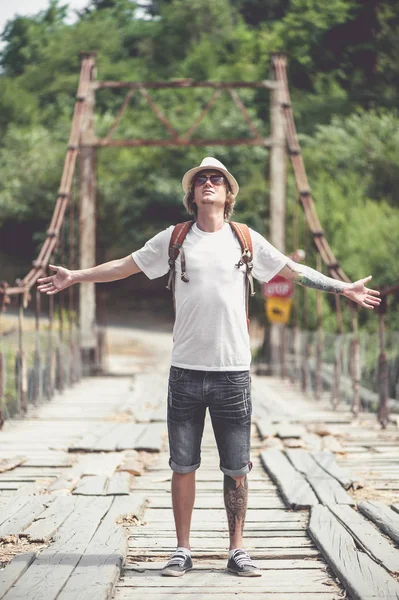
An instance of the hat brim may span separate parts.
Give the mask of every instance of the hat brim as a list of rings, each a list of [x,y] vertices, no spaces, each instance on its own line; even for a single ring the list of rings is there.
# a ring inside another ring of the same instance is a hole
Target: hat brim
[[[239,191],[239,187],[237,182],[235,178],[225,169],[220,167],[215,167],[208,165],[210,166],[202,166],[191,169],[184,174],[182,181],[182,186],[185,193],[187,193],[190,189],[192,180],[194,176],[198,173],[202,171],[219,171],[223,173],[229,183],[231,191],[234,196],[238,196],[237,195]]]

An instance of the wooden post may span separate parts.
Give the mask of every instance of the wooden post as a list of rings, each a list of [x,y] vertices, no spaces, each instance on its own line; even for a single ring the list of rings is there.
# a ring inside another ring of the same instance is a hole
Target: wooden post
[[[321,292],[317,290],[316,295],[317,317],[317,334],[315,364],[316,362],[315,371],[315,396],[316,400],[320,400],[322,396],[323,381],[322,380],[322,370],[323,364],[322,362],[323,346],[322,312],[322,301]],[[321,273],[322,267],[320,254],[317,254],[317,270]]]
[[[334,379],[331,391],[331,400],[332,406],[335,410],[340,402],[341,394],[341,378],[343,354],[342,336],[343,332],[343,323],[340,297],[337,293],[335,297],[337,324],[337,334],[335,340],[335,350],[334,373]]]
[[[281,89],[278,87],[271,91],[270,106],[271,130],[272,145],[270,151],[270,229],[270,242],[279,250],[284,253],[285,251],[285,227],[286,205],[286,140],[284,116],[282,106]],[[270,324],[270,354],[271,370],[272,374],[276,374],[280,355],[280,347],[282,344],[282,326],[278,324]]]
[[[352,409],[352,413],[357,417],[361,409],[360,396],[360,382],[361,376],[360,353],[360,348],[358,326],[358,310],[354,308],[352,317],[353,329],[353,338],[351,346],[352,370],[352,386],[353,390]]]
[[[383,295],[381,305],[379,311],[379,341],[380,351],[378,361],[378,380],[379,396],[378,419],[382,427],[385,428],[388,423],[389,412],[388,401],[388,364],[385,351],[385,315],[387,308],[387,297]]]
[[[96,258],[96,151],[92,144],[94,136],[94,107],[95,101],[93,89],[89,88],[87,95],[85,115],[83,120],[80,151],[79,194],[80,209],[79,220],[79,263],[80,269],[95,267]],[[95,283],[81,283],[79,293],[80,347],[84,374],[91,374],[95,371],[96,341],[96,314]],[[95,79],[95,73],[93,69],[91,79]]]

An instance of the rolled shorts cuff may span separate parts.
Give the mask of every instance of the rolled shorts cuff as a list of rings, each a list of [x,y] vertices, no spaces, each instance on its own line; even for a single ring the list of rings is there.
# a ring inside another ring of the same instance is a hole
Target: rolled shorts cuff
[[[170,467],[174,472],[183,474],[192,472],[198,469],[200,465],[200,463],[199,463],[192,465],[186,466],[182,466],[177,464],[171,459],[169,459],[169,465]]]
[[[243,476],[247,474],[252,470],[253,465],[251,461],[249,463],[240,469],[234,470],[227,469],[220,465],[220,469],[224,474],[228,476],[233,477]]]

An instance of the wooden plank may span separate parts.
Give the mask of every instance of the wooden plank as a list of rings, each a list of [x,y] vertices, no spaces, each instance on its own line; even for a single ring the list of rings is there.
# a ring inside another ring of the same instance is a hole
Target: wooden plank
[[[75,459],[73,455],[64,455],[60,456],[57,454],[49,452],[48,456],[40,456],[34,457],[31,452],[28,459],[24,464],[24,468],[44,467],[57,468],[61,468],[69,467],[73,466]]]
[[[331,435],[327,435],[322,438],[322,444],[323,450],[328,451],[330,451],[336,453],[346,453],[347,450],[343,445],[338,439],[337,437]]]
[[[101,437],[107,434],[115,425],[115,423],[112,424],[108,423],[96,423],[92,430],[87,432],[77,440],[68,446],[68,452],[87,451],[91,451]]]
[[[129,495],[130,487],[131,475],[125,472],[121,472],[113,475],[109,478],[108,486],[106,492],[107,495]]]
[[[92,446],[91,450],[95,452],[102,451],[114,451],[117,449],[117,445],[122,435],[123,428],[127,424],[123,423],[110,423],[108,431],[104,432]]]
[[[74,471],[78,472],[80,476],[93,475],[105,475],[111,477],[121,462],[122,458],[121,454],[117,452],[103,452],[99,453],[89,453],[80,456],[79,460],[74,467]]]
[[[337,480],[324,470],[320,466],[307,451],[299,449],[286,449],[286,455],[297,470],[304,475],[322,504],[340,504],[355,505],[355,501],[340,485]]]
[[[317,452],[321,450],[322,446],[322,439],[323,438],[311,432],[304,435],[301,438],[305,444],[306,448],[311,451]]]
[[[72,471],[70,473],[62,475],[53,481],[47,488],[47,490],[50,494],[62,492],[67,493],[73,490],[80,479],[80,475]]]
[[[287,548],[313,548],[313,542],[306,537],[301,536],[282,537],[251,538],[251,551],[258,549]],[[206,551],[212,553],[221,549],[220,537],[215,538],[209,537],[207,538],[197,538],[195,546],[196,551]],[[151,538],[151,553],[155,553],[159,550],[168,551],[175,546],[176,536],[173,535],[169,537],[155,538]],[[134,553],[141,549],[145,551],[149,549],[148,539],[146,536],[138,537],[134,535],[129,538],[129,547]]]
[[[306,430],[304,426],[300,424],[291,423],[287,422],[280,422],[275,424],[276,431],[276,435],[282,439],[287,438],[299,438],[306,434]]]
[[[170,482],[172,478],[172,475],[156,479],[145,479],[141,478],[135,481],[135,487],[139,489],[152,490],[162,492],[170,490]],[[252,479],[252,471],[248,478],[248,483],[251,493],[260,493],[263,489],[265,492],[276,491],[275,485],[269,480],[258,480]],[[219,470],[219,480],[206,483],[208,484],[203,483],[197,486],[197,490],[210,493],[213,491],[219,492],[223,487],[223,477]]]
[[[8,458],[0,459],[0,473],[2,473],[11,470],[27,461],[27,457],[23,455],[18,455],[11,458]]]
[[[4,569],[0,570],[0,600],[1,600],[10,589],[26,571],[36,557],[36,552],[29,552],[17,555],[16,555]]]
[[[0,491],[5,491],[9,490],[16,491],[21,484],[21,482],[15,481],[7,481],[5,482],[0,482]],[[0,518],[1,520],[1,516]]]
[[[358,506],[359,511],[370,519],[385,533],[394,541],[399,545],[399,515],[389,507],[380,502],[374,501],[361,501]]]
[[[156,452],[160,452],[162,450],[167,432],[165,423],[150,423],[139,437],[135,442],[134,449],[138,451]]]
[[[55,600],[79,562],[103,517],[107,512],[112,502],[111,498],[78,498],[76,508],[64,522],[56,534],[56,540],[39,554],[25,573],[5,596],[5,600]]]
[[[325,505],[336,504],[355,506],[356,502],[340,485],[335,479],[331,477],[324,479],[319,478],[307,477],[307,479],[321,503]]]
[[[295,570],[300,571],[305,570],[322,571],[324,575],[326,565],[324,560],[315,558],[309,559],[304,558],[300,559],[256,559],[257,566],[263,570],[281,571]],[[154,571],[161,570],[165,564],[164,560],[144,561],[146,562],[137,561],[133,564],[127,563],[124,568],[123,571],[142,569],[146,571]],[[209,558],[196,561],[194,566],[196,571],[206,571],[213,569],[224,570],[226,563],[225,559],[213,559]],[[319,600],[324,600],[324,597]]]
[[[119,578],[121,568],[126,558],[127,552],[127,537],[122,526],[116,522],[130,507],[125,498],[115,498],[110,509],[97,530],[86,549],[82,558],[56,600],[107,600],[112,597],[115,585]]]
[[[172,600],[180,597],[185,599],[202,600],[216,598],[220,600],[231,600],[231,593],[223,593],[223,590],[189,588],[189,590],[184,590],[177,587],[157,592],[145,592],[145,600]],[[295,600],[337,600],[341,597],[336,593],[326,592],[322,593],[304,592],[294,592],[295,596]],[[135,592],[129,587],[116,587],[115,600],[133,600]],[[252,591],[245,593],[240,590],[239,595],[239,600],[265,600],[265,593],[255,593]],[[271,600],[289,600],[287,592],[277,593],[273,593]]]
[[[54,499],[46,495],[47,496],[38,496],[30,497],[27,502],[20,507],[21,508],[0,525],[0,539],[1,539],[9,535],[18,535],[33,522],[37,516],[43,513],[53,500]]]
[[[327,478],[331,476],[323,470],[318,463],[314,460],[309,452],[302,449],[286,449],[285,454],[296,470],[300,473],[308,477],[317,478]]]
[[[258,559],[295,559],[302,558],[311,559],[320,557],[320,551],[315,547],[297,547],[283,548],[271,548],[255,549],[251,550],[251,557]],[[204,550],[199,551],[195,549],[192,552],[193,559],[204,559],[206,558],[219,559],[217,558],[226,559],[228,555],[225,551],[218,551],[212,550],[211,552]],[[154,557],[154,551],[140,549],[138,553],[135,553],[129,548],[129,559],[133,561],[137,560],[143,560],[143,558]],[[171,554],[171,547],[166,550],[156,550],[156,556],[167,558]]]
[[[72,468],[51,483],[47,488],[50,493],[64,491],[72,491],[76,486],[82,476],[89,475],[111,475],[121,460],[120,453],[90,453],[82,455]]]
[[[223,593],[225,598],[232,596],[231,585],[238,594],[240,599],[243,592],[260,593],[265,594],[279,592],[293,593],[302,592],[322,593],[326,591],[326,583],[331,580],[327,575],[312,571],[303,571],[300,579],[295,571],[287,571],[282,578],[281,571],[275,572],[271,570],[262,572],[264,577],[235,579],[226,570],[198,572],[194,569],[189,576],[184,578],[184,586],[178,584],[175,577],[163,578],[161,584],[158,572],[145,571],[145,573],[126,571],[123,576],[123,581],[118,582],[118,587],[134,587],[139,597],[145,597],[147,592],[156,592],[162,584],[162,592],[168,588],[175,591],[179,589],[186,594],[191,589],[195,589],[198,599],[202,597],[204,590],[216,594]],[[239,580],[239,588],[237,585]]]
[[[42,495],[45,490],[45,484],[34,481],[21,485],[18,485],[18,488],[15,493],[16,496],[33,496]]]
[[[308,532],[319,548],[329,565],[336,574],[353,600],[368,600],[375,598],[381,600],[399,600],[399,584],[387,572],[384,568],[374,562],[367,554],[358,551],[352,537],[326,506],[319,505],[312,508]]]
[[[295,470],[293,466],[280,450],[269,449],[261,452],[261,460],[265,469],[277,485],[284,500],[290,508],[295,509],[309,508],[311,506],[318,504],[318,500],[310,486],[302,474]]]
[[[245,537],[270,536],[276,532],[280,535],[290,534],[296,535],[296,533],[305,531],[307,526],[307,522],[289,522],[246,523],[245,530]],[[227,535],[227,531],[225,521],[218,524],[214,523],[207,523],[203,520],[203,524],[199,523],[191,527],[192,536],[196,538],[199,537],[207,537],[212,533],[216,533],[221,536]],[[147,535],[158,535],[175,531],[174,522],[164,523],[149,523],[146,518],[146,526],[142,530]],[[137,529],[131,530],[132,535],[139,535],[140,533]]]
[[[291,512],[286,510],[274,509],[248,509],[246,515],[246,525],[252,523],[287,522],[297,522],[302,523],[307,521],[308,517],[307,513],[297,512]],[[203,509],[196,505],[193,512],[192,521],[193,525],[200,525],[204,522],[215,524],[225,523],[226,514],[224,509]],[[148,508],[145,517],[146,522],[159,523],[173,523],[173,515],[170,509],[156,509]]]
[[[131,450],[124,455],[124,459],[122,463],[117,467],[117,472],[124,472],[124,471],[136,476],[141,476],[144,472],[144,468],[142,463],[139,458],[139,454],[135,450]]]
[[[73,511],[76,504],[76,497],[70,496],[60,496],[55,498],[51,505],[37,518],[34,521],[28,528],[23,531],[22,536],[33,542],[48,542],[55,534],[66,519],[71,513]]]
[[[162,402],[159,406],[152,411],[150,419],[151,422],[165,422],[167,417],[167,411],[166,402]]]
[[[136,519],[142,519],[147,506],[148,501],[145,495],[136,493],[132,494],[127,497],[123,496],[117,498],[118,502],[115,506],[119,508],[119,514],[117,521],[125,524],[126,525],[131,524]]]
[[[248,502],[248,508],[259,508],[276,509],[285,508],[285,505],[279,497],[257,496],[254,494],[249,493]],[[214,494],[204,495],[197,494],[196,495],[196,502],[198,506],[201,506],[201,509],[219,508],[223,508],[224,504],[221,495],[215,498]],[[172,506],[171,494],[159,496],[152,495],[151,493],[150,506],[156,509],[171,508]]]
[[[98,475],[96,476],[86,476],[81,479],[72,493],[75,495],[98,496],[106,495],[106,487],[108,480],[107,476],[103,475]]]
[[[284,438],[283,442],[283,448],[303,448],[307,447],[302,437],[300,438]]]
[[[259,436],[263,440],[268,437],[272,437],[276,435],[276,427],[272,424],[271,420],[264,418],[257,420],[256,424]]]
[[[393,573],[399,573],[399,551],[390,544],[386,538],[379,533],[374,526],[357,512],[349,507],[342,505],[330,505],[330,510],[338,519],[343,526],[349,531],[356,541],[371,557],[388,570]]]
[[[306,528],[305,526],[300,529],[292,529],[292,523],[290,527],[278,529],[276,528],[269,531],[265,530],[254,530],[250,531],[245,528],[245,538],[251,539],[251,546],[253,538],[265,539],[270,538],[294,537],[303,538],[307,538]],[[166,529],[150,529],[147,526],[138,528],[133,526],[129,529],[129,533],[136,539],[142,538],[149,539],[159,539],[162,531],[162,537],[170,538],[174,536],[175,531],[173,527]],[[228,531],[226,526],[222,529],[212,531],[208,530],[202,531],[191,531],[192,545],[195,546],[196,542],[203,538],[213,540],[214,538],[218,540],[220,546],[220,539],[228,538]]]
[[[144,431],[146,427],[146,424],[136,423],[128,423],[122,430],[121,436],[117,444],[117,450],[134,450],[137,441]]]
[[[334,454],[326,451],[320,452],[312,452],[312,456],[315,461],[328,473],[338,481],[345,489],[349,489],[353,485],[354,481],[349,472],[345,469],[339,466],[336,461]]]

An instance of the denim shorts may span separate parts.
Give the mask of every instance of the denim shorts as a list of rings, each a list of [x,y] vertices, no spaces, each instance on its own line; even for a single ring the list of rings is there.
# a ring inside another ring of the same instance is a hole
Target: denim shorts
[[[249,371],[202,371],[179,368],[171,366],[168,387],[168,409],[167,414],[170,454],[169,464],[172,470],[178,473],[188,473],[194,471],[200,466],[201,446],[206,410],[208,406],[220,459],[220,469],[228,476],[241,476],[246,474],[253,468],[250,459],[251,420],[252,409]]]

